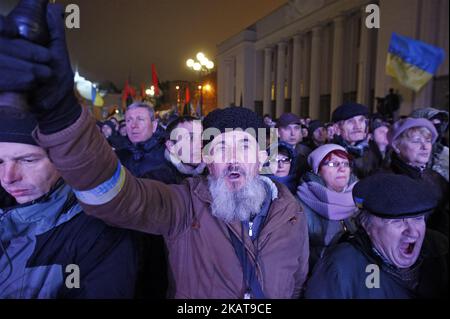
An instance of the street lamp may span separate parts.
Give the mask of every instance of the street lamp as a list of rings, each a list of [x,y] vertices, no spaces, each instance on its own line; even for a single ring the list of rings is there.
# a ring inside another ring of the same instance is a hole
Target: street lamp
[[[187,67],[196,71],[202,72],[206,74],[210,72],[214,67],[215,66],[213,62],[206,57],[204,53],[200,52],[199,51],[196,55],[196,60],[192,59],[194,58],[189,58],[186,62]]]
[[[176,88],[177,96],[177,108],[179,107],[180,101],[180,86],[178,85],[176,85],[175,90]]]
[[[199,79],[200,81],[202,75],[206,75],[211,72],[214,68],[214,62],[213,62],[207,58],[205,54],[202,52],[198,52],[196,55],[196,60],[192,59],[194,58],[189,58],[186,62],[187,67],[198,73]],[[203,89],[209,90],[211,88],[206,89],[206,86],[202,88],[202,85],[199,85],[198,87],[200,98],[200,112],[202,112],[203,104]]]

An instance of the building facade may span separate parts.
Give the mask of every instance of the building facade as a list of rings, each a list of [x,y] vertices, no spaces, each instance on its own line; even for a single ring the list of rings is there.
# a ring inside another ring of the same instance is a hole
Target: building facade
[[[291,0],[267,16],[218,45],[218,106],[238,105],[250,108],[261,114],[268,114],[278,118],[283,112],[292,112],[303,116],[328,121],[333,110],[343,102],[352,101],[364,104],[375,110],[377,97],[384,97],[392,87],[402,96],[400,113],[407,115],[415,108],[429,106],[448,108],[448,76],[449,0],[380,0],[376,2],[364,0]],[[435,76],[418,94],[402,86],[385,72],[386,57],[392,31],[445,49],[446,57]],[[372,3],[378,8],[379,28],[368,28],[367,21],[375,21]]]

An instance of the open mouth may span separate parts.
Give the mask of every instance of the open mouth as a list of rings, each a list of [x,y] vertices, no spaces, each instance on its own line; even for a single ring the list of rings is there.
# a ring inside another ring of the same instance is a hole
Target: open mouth
[[[236,180],[240,178],[241,176],[242,175],[238,172],[232,172],[228,174],[228,178],[231,180]]]
[[[400,248],[403,253],[403,254],[407,255],[411,255],[413,253],[415,246],[416,243],[414,242],[410,242],[412,243],[405,243],[401,244]]]

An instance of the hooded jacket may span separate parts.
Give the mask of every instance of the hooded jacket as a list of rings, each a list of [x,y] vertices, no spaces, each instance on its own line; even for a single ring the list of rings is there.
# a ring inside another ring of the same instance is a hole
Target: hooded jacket
[[[32,202],[0,210],[0,298],[14,299],[45,298],[132,298],[134,294],[134,287],[136,268],[136,256],[132,239],[127,231],[114,229],[95,219],[84,214],[69,186],[60,180],[49,193]],[[80,272],[79,288],[72,288],[67,283],[76,283],[76,266]]]

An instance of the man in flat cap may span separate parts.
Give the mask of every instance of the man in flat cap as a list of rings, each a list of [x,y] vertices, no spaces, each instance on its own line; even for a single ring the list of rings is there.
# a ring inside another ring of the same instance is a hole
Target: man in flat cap
[[[306,158],[312,150],[310,148],[302,143],[303,139],[302,126],[300,117],[292,113],[283,113],[276,122],[276,126],[279,138],[279,142],[281,142],[292,150],[293,154],[292,162],[290,170],[290,175],[294,176],[297,179],[306,172],[308,167]]]
[[[328,142],[327,141],[328,138],[327,131],[323,122],[319,120],[313,120],[309,123],[308,130],[308,140],[306,144],[310,149],[312,151],[319,147],[319,146],[323,145]]]
[[[353,157],[353,171],[358,178],[361,179],[375,172],[381,165],[381,163],[373,152],[370,146],[368,136],[368,119],[369,111],[367,106],[356,103],[345,103],[336,108],[332,115],[332,120],[335,124],[336,133],[335,138],[330,142],[343,146]]]
[[[296,298],[300,295],[308,270],[308,237],[306,220],[299,204],[287,188],[258,174],[267,157],[266,151],[260,149],[257,139],[258,129],[263,128],[263,121],[252,111],[243,107],[230,107],[213,111],[204,120],[205,139],[209,142],[203,155],[210,173],[208,177],[189,178],[180,185],[168,185],[152,180],[136,178],[119,162],[106,141],[97,130],[94,119],[73,99],[73,72],[70,66],[64,35],[64,26],[59,5],[48,5],[48,23],[52,40],[47,48],[24,41],[19,42],[0,35],[0,39],[9,49],[0,48],[0,53],[17,62],[18,67],[26,65],[24,70],[12,70],[0,64],[0,74],[16,79],[16,86],[25,88],[33,102],[32,109],[38,120],[38,130],[35,135],[39,145],[47,150],[50,158],[67,183],[76,189],[75,194],[86,212],[113,225],[164,236],[168,248],[171,279],[169,296],[179,298]],[[17,78],[15,74],[40,68],[49,67],[53,76],[49,79]]]
[[[324,257],[317,265],[307,285],[306,298],[349,298],[378,299],[443,298],[448,296],[448,239],[439,233],[426,229],[426,218],[437,205],[436,194],[430,192],[425,183],[400,175],[377,173],[357,183],[353,190],[353,198],[362,211],[358,217],[361,225],[360,231],[346,242],[341,243],[327,251]]]

